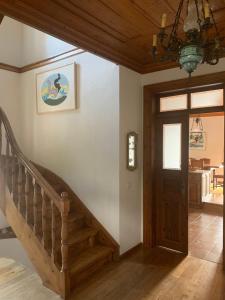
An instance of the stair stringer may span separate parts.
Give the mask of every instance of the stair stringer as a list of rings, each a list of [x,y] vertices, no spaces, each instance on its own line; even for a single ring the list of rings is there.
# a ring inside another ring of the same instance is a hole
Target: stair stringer
[[[113,249],[113,260],[115,261],[119,260],[119,252],[120,246],[112,236],[89,210],[82,201],[70,187],[62,178],[50,170],[33,162],[32,162],[38,170],[42,175],[49,183],[54,189],[54,184],[58,183],[58,184],[62,186],[62,188],[59,194],[63,191],[67,192],[72,203],[72,205],[74,204],[79,211],[80,212],[84,214],[86,218],[87,225],[98,230],[98,240],[100,243]]]

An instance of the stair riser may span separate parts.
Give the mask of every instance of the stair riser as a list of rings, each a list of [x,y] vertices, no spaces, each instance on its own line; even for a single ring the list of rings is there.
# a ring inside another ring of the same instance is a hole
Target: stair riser
[[[69,257],[73,258],[71,259],[74,260],[75,260],[77,256],[85,250],[91,247],[91,245],[89,241],[90,240],[86,240],[84,241],[79,243],[69,248]]]
[[[78,273],[72,274],[71,279],[71,288],[72,290],[78,286],[78,284],[85,280],[89,278],[96,272],[100,269],[106,264],[112,261],[112,255],[108,255],[108,256],[102,258],[98,261],[96,262],[87,269],[84,270]]]
[[[85,222],[83,217],[82,219],[77,220],[73,222],[69,223],[69,233],[74,232],[77,230],[78,230],[85,226]]]

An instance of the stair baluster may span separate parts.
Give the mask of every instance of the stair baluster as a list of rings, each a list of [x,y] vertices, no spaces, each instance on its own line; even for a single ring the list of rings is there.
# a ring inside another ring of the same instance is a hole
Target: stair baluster
[[[2,120],[0,120],[0,155],[2,155]]]
[[[27,169],[25,169],[25,204],[26,208],[25,217],[27,224],[29,223],[29,208],[30,210],[29,203],[29,198],[30,186],[30,182],[29,177],[30,177]]]
[[[9,163],[10,149],[9,141],[6,134],[6,159],[4,168],[5,174],[5,179],[8,184],[9,180],[9,167],[10,161]]]
[[[38,186],[34,178],[33,180],[33,187],[34,191],[33,198],[33,230],[36,236],[37,236],[38,228],[38,223],[37,225],[38,219]]]
[[[46,199],[47,201],[46,196],[46,195],[43,189],[41,189],[42,203],[42,244],[45,249],[47,248],[47,222],[46,217],[47,219],[47,209],[46,204],[47,206]]]
[[[18,193],[17,206],[19,211],[22,212],[22,182],[23,184],[22,179],[23,181],[22,174],[22,166],[19,162],[18,167],[18,171],[17,186]]]
[[[61,227],[61,251],[62,261],[61,272],[62,272],[65,284],[64,288],[63,295],[65,299],[69,299],[70,284],[68,267],[68,256],[69,252],[68,239],[68,217],[70,210],[70,201],[68,197],[68,193],[64,191],[61,195],[62,202],[61,203],[61,218],[62,222]]]
[[[55,205],[53,200],[51,200],[51,215],[52,213],[51,218],[52,222],[51,227],[51,239],[52,243],[51,256],[52,262],[55,263],[56,257],[56,233],[55,235],[56,231],[56,213],[55,209],[56,211]]]
[[[67,192],[63,192],[61,195],[62,201],[61,217],[62,221],[61,238],[61,245],[62,263],[62,267],[61,271],[64,272],[68,270],[68,217],[70,209],[70,203]]]

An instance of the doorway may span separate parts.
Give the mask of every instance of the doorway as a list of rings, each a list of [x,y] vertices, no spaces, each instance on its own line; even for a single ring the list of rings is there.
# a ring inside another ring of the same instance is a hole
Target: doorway
[[[222,83],[199,88],[193,84],[193,87],[179,89],[174,92],[160,92],[156,93],[157,88],[163,90],[163,87],[152,86],[145,90],[145,106],[144,137],[145,141],[144,154],[144,242],[145,246],[150,247],[158,246],[167,248],[187,254],[189,249],[188,231],[189,211],[189,188],[188,184],[189,180],[188,172],[189,168],[189,116],[206,113],[224,113],[224,92]],[[177,86],[184,84],[185,80],[179,80]],[[147,118],[147,113],[151,113],[151,119]],[[150,138],[150,142],[146,142],[146,137]],[[148,181],[151,187],[146,187]],[[221,225],[223,221],[223,212],[221,209],[222,215],[222,220]],[[169,82],[164,85],[168,88]],[[145,156],[150,154],[150,159]],[[147,174],[149,178],[145,181]],[[220,190],[224,191],[222,185]],[[148,211],[151,215],[146,215]],[[172,89],[173,83],[170,84]],[[145,231],[150,228],[149,232]]]
[[[218,263],[222,263],[223,235],[223,225],[224,179],[224,112],[210,112],[212,113],[189,114],[189,169],[188,173],[189,203],[189,254],[196,257]]]

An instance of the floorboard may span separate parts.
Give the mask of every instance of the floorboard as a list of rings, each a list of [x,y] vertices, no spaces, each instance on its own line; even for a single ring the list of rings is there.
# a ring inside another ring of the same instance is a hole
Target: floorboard
[[[178,300],[182,299],[203,300],[221,300],[225,299],[225,277],[221,264],[201,259],[190,255],[186,257],[178,253],[168,251],[158,248],[150,250],[145,250],[141,248],[119,262],[108,265],[101,271],[74,291],[71,300],[166,300]],[[42,286],[41,282],[38,276],[12,260],[0,258],[0,300],[58,300],[58,296]]]
[[[152,299],[171,300],[189,299],[202,300],[220,300],[225,299],[225,276],[222,269],[222,265],[192,256],[185,257],[177,253],[171,252],[161,249],[152,249],[151,251],[147,250],[139,250],[134,254],[120,262],[107,267],[100,273],[80,287],[74,293],[71,300],[148,300]]]
[[[223,216],[215,211],[211,212],[205,209],[190,209],[189,212],[189,254],[196,257],[218,263],[222,263],[223,239]]]
[[[15,262],[14,260],[5,258],[0,258],[0,300],[58,300],[61,298],[54,293],[43,286],[40,279],[38,275],[29,270],[23,266]]]

